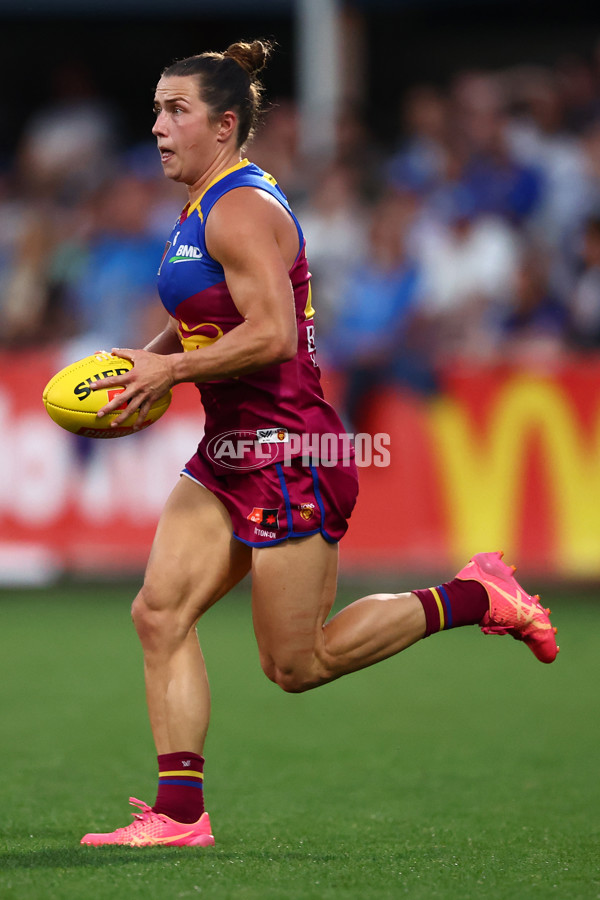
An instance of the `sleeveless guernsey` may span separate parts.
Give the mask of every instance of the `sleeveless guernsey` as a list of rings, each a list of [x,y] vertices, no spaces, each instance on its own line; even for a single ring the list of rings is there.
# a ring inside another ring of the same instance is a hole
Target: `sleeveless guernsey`
[[[197,384],[206,416],[205,433],[198,450],[220,469],[210,450],[221,435],[234,433],[267,435],[270,431],[287,441],[287,435],[341,435],[344,429],[338,416],[324,398],[320,382],[320,371],[316,361],[315,332],[309,273],[302,230],[283,193],[272,177],[247,160],[243,160],[217,178],[193,204],[186,206],[176,223],[165,249],[158,276],[158,290],[165,308],[175,320],[184,351],[200,351],[243,322],[228,289],[223,268],[208,252],[205,241],[206,222],[213,206],[224,194],[238,187],[253,187],[268,192],[287,210],[296,225],[299,241],[299,252],[289,274],[293,290],[298,333],[298,351],[293,359],[250,374]],[[344,442],[339,458],[353,456]],[[302,449],[294,449],[291,456],[301,455]]]

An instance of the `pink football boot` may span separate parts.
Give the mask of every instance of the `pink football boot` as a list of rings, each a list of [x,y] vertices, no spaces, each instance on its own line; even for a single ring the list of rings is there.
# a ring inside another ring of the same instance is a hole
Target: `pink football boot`
[[[204,812],[197,822],[189,824],[179,823],[165,815],[156,813],[146,803],[130,797],[129,803],[140,808],[140,813],[133,813],[134,822],[128,826],[109,833],[87,834],[81,839],[81,844],[97,846],[104,845],[125,845],[133,847],[164,846],[188,846],[201,847],[214,846],[215,840],[212,834],[208,813]]]
[[[524,641],[539,661],[546,663],[553,662],[559,650],[555,636],[557,630],[549,620],[550,610],[543,607],[539,601],[539,596],[529,596],[514,578],[515,567],[506,565],[502,560],[502,552],[477,553],[456,577],[462,580],[476,580],[485,588],[489,598],[489,610],[480,622],[480,628],[484,634],[509,634],[516,639]]]

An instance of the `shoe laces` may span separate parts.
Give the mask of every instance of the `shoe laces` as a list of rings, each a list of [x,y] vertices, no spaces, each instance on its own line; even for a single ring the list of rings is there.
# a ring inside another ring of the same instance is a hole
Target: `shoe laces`
[[[129,803],[133,806],[139,807],[139,812],[132,812],[134,820],[130,825],[116,830],[119,832],[127,835],[134,834],[139,830],[141,826],[146,826],[155,821],[163,821],[157,813],[146,803],[133,797],[129,797]]]

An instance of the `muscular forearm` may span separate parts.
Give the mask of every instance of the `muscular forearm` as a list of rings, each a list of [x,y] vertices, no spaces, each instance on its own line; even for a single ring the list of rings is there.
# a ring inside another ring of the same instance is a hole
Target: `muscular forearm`
[[[133,362],[133,367],[124,375],[106,377],[94,383],[93,389],[123,387],[124,391],[110,401],[99,411],[98,417],[122,408],[124,402],[127,406],[112,423],[115,428],[136,409],[141,410],[135,427],[141,427],[153,401],[164,394],[175,384],[183,382],[202,382],[238,376],[291,359],[297,351],[297,330],[266,327],[263,322],[257,328],[246,320],[210,346],[186,352],[176,352],[175,342],[181,347],[178,335],[170,325],[143,350],[113,348],[114,353]]]
[[[295,355],[297,348],[297,334],[283,334],[274,330],[266,330],[263,322],[256,330],[250,322],[244,322],[209,346],[186,352],[177,353],[170,358],[169,362],[175,383],[190,381],[199,382],[248,374],[271,365],[287,361]]]

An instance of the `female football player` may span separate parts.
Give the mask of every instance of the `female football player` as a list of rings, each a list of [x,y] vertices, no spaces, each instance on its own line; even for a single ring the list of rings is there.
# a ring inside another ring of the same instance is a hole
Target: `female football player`
[[[552,662],[557,652],[554,631],[541,604],[522,589],[498,553],[478,553],[452,581],[429,589],[362,597],[328,620],[336,592],[338,546],[357,496],[357,472],[340,420],[324,399],[319,382],[310,280],[301,228],[274,179],[242,156],[259,112],[261,86],[257,77],[272,48],[264,41],[232,44],[224,53],[206,53],[176,62],[163,71],[155,92],[155,135],[165,176],[187,186],[188,201],[170,235],[158,275],[158,290],[169,317],[165,328],[144,350],[114,349],[135,364],[128,375],[97,382],[95,389],[125,385],[125,391],[104,406],[104,415],[126,404],[114,426],[138,409],[140,426],[153,402],[178,382],[197,384],[206,415],[205,434],[195,454],[188,460],[160,518],[142,589],[133,603],[133,618],[143,649],[148,710],[158,758],[158,794],[153,806],[131,799],[139,808],[133,823],[109,834],[86,834],[84,844],[171,845],[211,846],[214,841],[203,798],[203,749],[210,713],[209,683],[195,628],[199,618],[249,572],[252,578],[252,613],[261,666],[268,678],[290,693],[308,690],[394,655],[433,632],[476,623],[487,633],[509,634],[525,642],[542,662]],[[327,460],[320,451],[322,436],[327,436]]]

